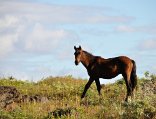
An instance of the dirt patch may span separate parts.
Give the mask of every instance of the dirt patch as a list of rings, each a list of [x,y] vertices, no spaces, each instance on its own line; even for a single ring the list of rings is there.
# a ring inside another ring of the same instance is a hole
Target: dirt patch
[[[20,94],[18,90],[14,87],[8,86],[0,86],[0,108],[4,108],[13,103],[18,101]]]

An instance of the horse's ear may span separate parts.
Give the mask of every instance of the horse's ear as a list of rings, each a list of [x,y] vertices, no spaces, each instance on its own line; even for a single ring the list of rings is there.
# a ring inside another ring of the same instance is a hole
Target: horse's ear
[[[80,45],[79,47],[80,51],[82,49]]]
[[[76,50],[76,46],[74,46],[75,51]]]

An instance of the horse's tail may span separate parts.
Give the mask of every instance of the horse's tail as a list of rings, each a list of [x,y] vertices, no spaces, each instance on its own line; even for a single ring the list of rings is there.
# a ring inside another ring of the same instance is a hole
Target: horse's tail
[[[137,81],[136,68],[136,64],[134,60],[132,60],[133,66],[131,74],[131,79],[132,87],[132,91],[136,88],[137,91]]]

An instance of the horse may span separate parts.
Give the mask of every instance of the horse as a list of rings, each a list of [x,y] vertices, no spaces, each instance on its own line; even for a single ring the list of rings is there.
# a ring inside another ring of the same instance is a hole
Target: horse
[[[95,56],[88,52],[83,50],[80,45],[77,49],[75,45],[74,47],[75,51],[74,56],[75,54],[75,65],[77,65],[81,62],[87,70],[89,77],[90,77],[89,80],[85,86],[84,90],[81,96],[81,99],[84,98],[86,93],[93,81],[95,81],[97,89],[99,95],[101,95],[101,87],[100,83],[99,78],[107,79],[111,79],[115,77],[120,74],[122,75],[125,81],[127,89],[127,93],[125,99],[126,102],[128,102],[128,98],[129,96],[133,97],[133,92],[137,85],[137,78],[136,69],[136,65],[135,61],[131,59],[126,56],[120,56],[112,58],[105,59],[100,56]]]

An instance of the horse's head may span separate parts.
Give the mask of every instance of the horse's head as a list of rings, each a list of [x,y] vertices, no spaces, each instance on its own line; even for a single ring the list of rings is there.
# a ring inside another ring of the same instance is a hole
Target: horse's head
[[[82,49],[80,45],[77,49],[76,46],[74,46],[75,51],[74,56],[75,54],[75,65],[76,65],[80,64],[78,63],[81,62]]]

